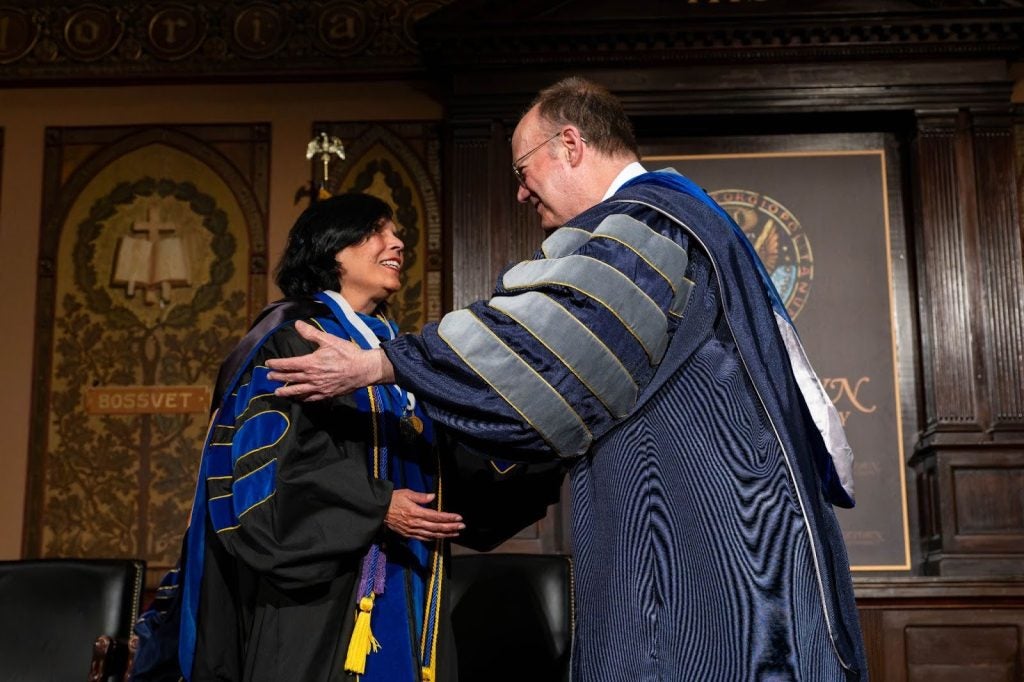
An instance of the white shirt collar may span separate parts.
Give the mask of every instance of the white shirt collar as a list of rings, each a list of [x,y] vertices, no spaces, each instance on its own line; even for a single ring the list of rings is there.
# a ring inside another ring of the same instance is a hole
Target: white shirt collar
[[[602,201],[606,200],[618,191],[621,186],[630,180],[648,171],[638,162],[632,162],[624,167],[612,182],[602,198]]]

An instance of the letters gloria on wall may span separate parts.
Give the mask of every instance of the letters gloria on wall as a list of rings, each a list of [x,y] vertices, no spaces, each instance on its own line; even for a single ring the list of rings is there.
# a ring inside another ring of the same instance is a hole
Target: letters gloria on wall
[[[219,365],[266,300],[266,267],[268,128],[262,125],[48,129],[42,228],[25,544],[25,556],[138,557],[147,560],[153,580],[174,563],[192,499],[199,453],[207,424],[210,393]]]
[[[786,136],[782,138],[729,138],[716,151],[714,142],[704,142],[697,153],[648,150],[643,161],[651,168],[672,167],[697,182],[731,214],[757,250],[794,321],[812,363],[843,420],[855,457],[856,509],[837,510],[854,571],[898,571],[911,569],[906,461],[916,427],[913,421],[912,345],[897,337],[909,331],[906,257],[902,214],[892,142],[882,135],[860,134],[817,139],[812,136]]]

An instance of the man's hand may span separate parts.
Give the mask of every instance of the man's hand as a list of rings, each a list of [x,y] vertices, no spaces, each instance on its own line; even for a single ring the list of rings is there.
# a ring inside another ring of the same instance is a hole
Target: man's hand
[[[422,493],[407,489],[395,489],[384,522],[389,529],[405,537],[426,541],[456,537],[465,526],[458,514],[437,511],[423,506],[433,501],[435,495],[431,493]]]
[[[319,330],[298,320],[295,324],[296,331],[304,338],[318,345],[318,349],[311,354],[290,358],[268,359],[267,364],[271,371],[267,378],[287,383],[275,391],[277,396],[298,398],[304,400],[319,400],[348,393],[368,385],[382,383],[394,383],[393,368],[382,350],[363,351],[355,344]]]

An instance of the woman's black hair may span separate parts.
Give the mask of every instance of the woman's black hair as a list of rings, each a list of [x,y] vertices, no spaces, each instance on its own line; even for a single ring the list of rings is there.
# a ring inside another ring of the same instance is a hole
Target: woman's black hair
[[[275,282],[287,297],[309,296],[324,290],[339,291],[339,267],[335,255],[346,247],[363,241],[386,221],[392,219],[393,211],[389,205],[376,197],[359,193],[347,193],[316,202],[303,212],[289,232],[285,251],[275,271]]]

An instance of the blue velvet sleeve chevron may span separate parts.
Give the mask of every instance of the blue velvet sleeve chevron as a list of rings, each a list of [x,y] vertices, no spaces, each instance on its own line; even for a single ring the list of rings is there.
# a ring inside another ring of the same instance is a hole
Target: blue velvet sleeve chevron
[[[501,276],[492,298],[447,315],[438,325],[428,325],[420,336],[404,336],[384,346],[401,384],[426,402],[431,417],[494,455],[528,461],[556,456],[569,457],[585,453],[592,441],[632,411],[638,396],[654,373],[686,307],[693,285],[687,278],[687,243],[684,236],[658,215],[641,207],[600,204],[550,235],[535,258],[509,268]]]
[[[262,347],[253,364],[226,401],[208,445],[209,466],[206,488],[210,518],[214,532],[227,550],[286,590],[332,579],[365,550],[382,525],[391,496],[391,483],[372,479],[366,472],[364,432],[369,419],[346,398],[321,404],[302,403],[274,396],[273,390],[280,384],[267,378],[266,358],[306,354],[311,348],[289,326],[280,330]]]

